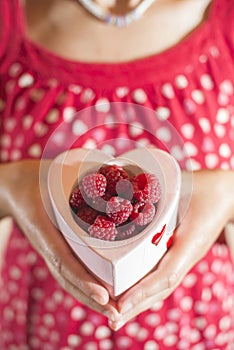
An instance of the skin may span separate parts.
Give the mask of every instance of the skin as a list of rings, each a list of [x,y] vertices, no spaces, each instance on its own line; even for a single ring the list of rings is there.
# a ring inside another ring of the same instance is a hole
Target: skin
[[[211,170],[195,171],[193,177],[193,190],[190,204],[185,216],[176,231],[173,245],[161,261],[158,267],[120,297],[118,304],[118,308],[121,315],[116,322],[111,322],[111,326],[115,329],[118,329],[129,320],[152,306],[158,301],[165,299],[174,291],[188,272],[207,252],[226,226],[228,222],[234,220],[234,171]]]
[[[44,161],[43,170],[43,175],[40,174],[41,165],[39,160],[26,160],[8,164],[0,165],[0,218],[7,216],[13,217],[17,224],[22,230],[33,246],[45,261],[50,271],[54,277],[66,291],[82,302],[98,312],[106,314],[111,310],[115,315],[115,309],[110,305],[107,307],[102,307],[109,302],[109,295],[105,288],[88,272],[74,255],[69,247],[59,232],[48,217],[42,201],[41,192],[45,189],[40,188],[40,184],[46,186],[46,176],[50,161]]]
[[[89,62],[93,61],[98,62],[119,62],[143,57],[160,52],[176,44],[188,35],[206,18],[208,7],[210,0],[156,0],[150,8],[140,20],[121,30],[113,26],[108,26],[92,17],[78,4],[78,0],[41,0],[40,2],[36,0],[24,0],[27,23],[27,34],[30,39],[60,56],[75,60]],[[163,35],[155,35],[155,33],[163,33]]]
[[[116,330],[123,326],[127,321],[149,308],[157,301],[164,299],[173,292],[189,270],[205,255],[227,224],[234,220],[234,171],[206,170],[195,172],[193,178],[193,189],[190,205],[181,223],[176,231],[174,244],[158,266],[138,283],[126,292],[116,301],[111,300],[107,290],[92,276],[88,272],[74,255],[46,214],[40,194],[39,181],[40,161],[25,160],[17,162],[0,165],[0,218],[11,215],[33,246],[43,258],[54,277],[68,293],[91,308],[107,316],[112,329]],[[66,57],[75,60],[94,61],[121,61],[134,59],[154,53],[158,53],[177,43],[189,34],[205,17],[209,1],[160,0],[156,1],[149,12],[138,22],[123,30],[106,26],[88,15],[75,1],[59,0],[44,0],[39,2],[35,0],[26,0],[25,5],[27,24],[27,35],[31,40],[61,56],[66,52]],[[155,32],[164,33],[163,40],[160,36],[154,36]],[[44,165],[46,169],[49,163]]]

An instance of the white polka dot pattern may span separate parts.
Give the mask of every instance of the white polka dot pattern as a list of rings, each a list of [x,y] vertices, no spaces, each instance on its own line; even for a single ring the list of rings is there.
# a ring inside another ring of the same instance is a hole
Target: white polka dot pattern
[[[42,152],[41,145],[39,144],[34,144],[30,146],[28,152],[30,156],[34,158],[38,158],[40,157]]]
[[[200,118],[199,120],[199,124],[205,134],[209,133],[211,129],[210,121],[208,119],[203,117],[204,118]]]
[[[96,329],[95,333],[95,337],[98,339],[101,339],[109,337],[111,334],[111,333],[110,329],[106,326],[100,326]]]
[[[110,109],[110,103],[108,99],[104,98],[101,99],[100,99],[95,103],[95,107],[98,112],[103,112],[105,113],[109,111]]]
[[[181,127],[181,131],[184,137],[188,139],[192,139],[193,138],[195,129],[193,125],[189,123],[185,123],[187,124],[183,124]]]
[[[91,322],[87,321],[83,323],[80,329],[81,334],[85,336],[91,336],[94,332],[94,326]]]
[[[90,88],[88,88],[84,90],[81,95],[81,102],[85,104],[90,102],[94,99],[95,95],[94,91]]]
[[[229,158],[231,156],[231,152],[232,153],[230,148],[228,144],[226,143],[222,143],[219,148],[219,152],[220,156],[224,157],[225,158]]]
[[[131,123],[129,127],[129,131],[130,135],[134,137],[137,136],[141,135],[143,132],[143,126],[142,124],[138,122],[133,122],[135,123]]]
[[[64,107],[63,114],[63,120],[68,123],[72,121],[75,117],[76,111],[76,109],[72,107],[66,107],[65,109]]]
[[[117,97],[121,99],[121,98],[125,97],[128,93],[129,92],[129,88],[127,87],[119,87],[116,89],[116,93]]]
[[[72,84],[70,85],[69,85],[68,89],[76,95],[80,94],[82,91],[82,87],[80,85]]]
[[[71,311],[71,317],[74,321],[83,320],[85,318],[86,314],[86,313],[82,307],[81,306],[78,306],[74,307]]]
[[[214,86],[214,84],[210,75],[208,74],[204,74],[200,77],[202,78],[200,79],[202,87],[206,90],[212,90]]]
[[[214,130],[217,137],[222,138],[225,136],[226,130],[224,126],[220,124],[215,124],[214,126]]]
[[[227,109],[222,107],[223,108],[219,108],[217,112],[216,117],[217,122],[221,123],[222,124],[226,124],[229,120],[229,113]]]
[[[188,81],[186,77],[185,76],[181,74],[182,75],[178,75],[175,80],[175,85],[176,83],[177,88],[181,89],[185,89],[188,85]]]
[[[46,117],[46,119],[47,123],[52,124],[57,122],[59,117],[59,111],[56,109],[54,108],[50,110]]]
[[[170,114],[170,109],[166,107],[160,106],[162,107],[157,107],[156,110],[156,114],[160,120],[165,120],[169,118]]]
[[[162,86],[161,90],[163,95],[164,96],[169,99],[173,99],[175,95],[173,87],[170,83],[166,83]]]
[[[205,157],[205,161],[207,168],[211,169],[215,168],[218,164],[218,156],[215,154],[210,153],[209,155],[208,153]]]
[[[220,85],[220,91],[225,95],[232,95],[234,91],[233,85],[231,81],[229,80],[224,80]]]
[[[169,142],[171,139],[172,138],[171,133],[169,129],[165,127],[160,127],[162,128],[157,129],[156,133],[156,137],[160,140],[164,142]]]
[[[79,136],[85,133],[88,129],[87,125],[82,121],[78,119],[74,121],[72,126],[72,130],[74,135]]]
[[[146,102],[147,98],[147,96],[145,92],[143,92],[145,91],[141,89],[137,89],[133,91],[133,100],[138,103],[143,104]]]
[[[33,84],[34,80],[33,76],[32,75],[28,73],[24,73],[24,75],[23,73],[19,79],[18,83],[21,88],[25,88],[31,86]]]
[[[9,69],[9,75],[12,77],[17,77],[21,71],[22,69],[22,67],[20,63],[16,62],[12,64]]]
[[[205,98],[203,92],[201,90],[195,89],[197,90],[193,90],[191,95],[192,95],[193,100],[198,104],[203,104],[205,102]]]
[[[72,335],[69,335],[67,341],[69,346],[76,347],[78,347],[79,346],[81,342],[81,338],[78,336],[74,334],[70,334]]]

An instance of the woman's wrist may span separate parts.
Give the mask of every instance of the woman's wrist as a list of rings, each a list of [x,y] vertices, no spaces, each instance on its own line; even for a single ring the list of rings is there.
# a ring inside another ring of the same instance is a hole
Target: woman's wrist
[[[0,164],[0,219],[5,217],[7,216],[11,216],[12,214],[10,207],[11,199],[13,193],[14,196],[14,192],[17,186],[21,186],[20,182],[21,170],[21,165],[22,161],[17,161],[19,162],[4,163]]]
[[[227,221],[234,221],[234,170],[218,170],[218,176],[220,173],[219,182],[218,180],[220,195],[220,197],[224,197],[224,201],[222,200],[221,202],[226,204],[227,214]]]
[[[10,179],[10,174],[12,171],[10,170],[11,166],[9,163],[3,163],[5,164],[0,164],[0,219],[1,219],[9,215],[9,213],[7,201],[8,186]]]

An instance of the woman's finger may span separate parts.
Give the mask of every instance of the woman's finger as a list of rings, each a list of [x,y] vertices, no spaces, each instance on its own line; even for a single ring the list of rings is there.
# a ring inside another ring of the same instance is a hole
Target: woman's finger
[[[200,218],[201,216],[196,211],[194,207],[190,214],[189,212],[183,222],[176,231],[175,236],[174,243],[172,247],[162,259],[158,266],[138,283],[121,296],[118,302],[118,308],[121,314],[123,314],[132,309],[139,306],[139,304],[144,303],[146,299],[154,298],[158,295],[166,294],[168,295],[172,293],[182,280],[186,274],[197,261],[204,256],[205,252],[209,250],[213,242],[220,232],[222,225],[221,221],[217,221],[215,226],[216,234],[214,232],[214,227],[210,225],[209,220],[206,225]]]
[[[40,222],[34,221],[34,229],[31,228],[29,237],[32,243],[43,257],[53,275],[57,278],[59,282],[66,286],[70,283],[72,287],[74,297],[77,289],[78,295],[80,290],[91,299],[100,304],[103,305],[107,304],[109,300],[109,294],[105,287],[88,271],[76,255],[72,251],[60,232],[56,228],[49,220],[45,213],[41,212],[40,218]],[[32,231],[33,233],[33,239],[32,236]]]

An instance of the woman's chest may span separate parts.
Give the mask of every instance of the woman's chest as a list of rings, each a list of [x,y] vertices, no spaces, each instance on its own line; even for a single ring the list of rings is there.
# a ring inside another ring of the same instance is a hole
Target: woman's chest
[[[192,73],[180,72],[171,79],[144,86],[131,87],[127,86],[121,86],[103,91],[97,91],[89,87],[72,83],[62,87],[56,79],[36,79],[32,72],[27,71],[19,62],[14,62],[10,67],[3,83],[4,87],[1,96],[1,107],[2,111],[1,126],[1,161],[12,161],[24,158],[39,158],[43,156],[44,148],[51,147],[50,155],[53,156],[66,149],[76,147],[99,148],[114,155],[118,155],[130,148],[152,146],[162,147],[172,153],[175,157],[184,167],[196,169],[203,167],[213,168],[220,167],[225,169],[232,168],[234,164],[234,105],[233,82],[226,77],[214,78],[207,69]]]

